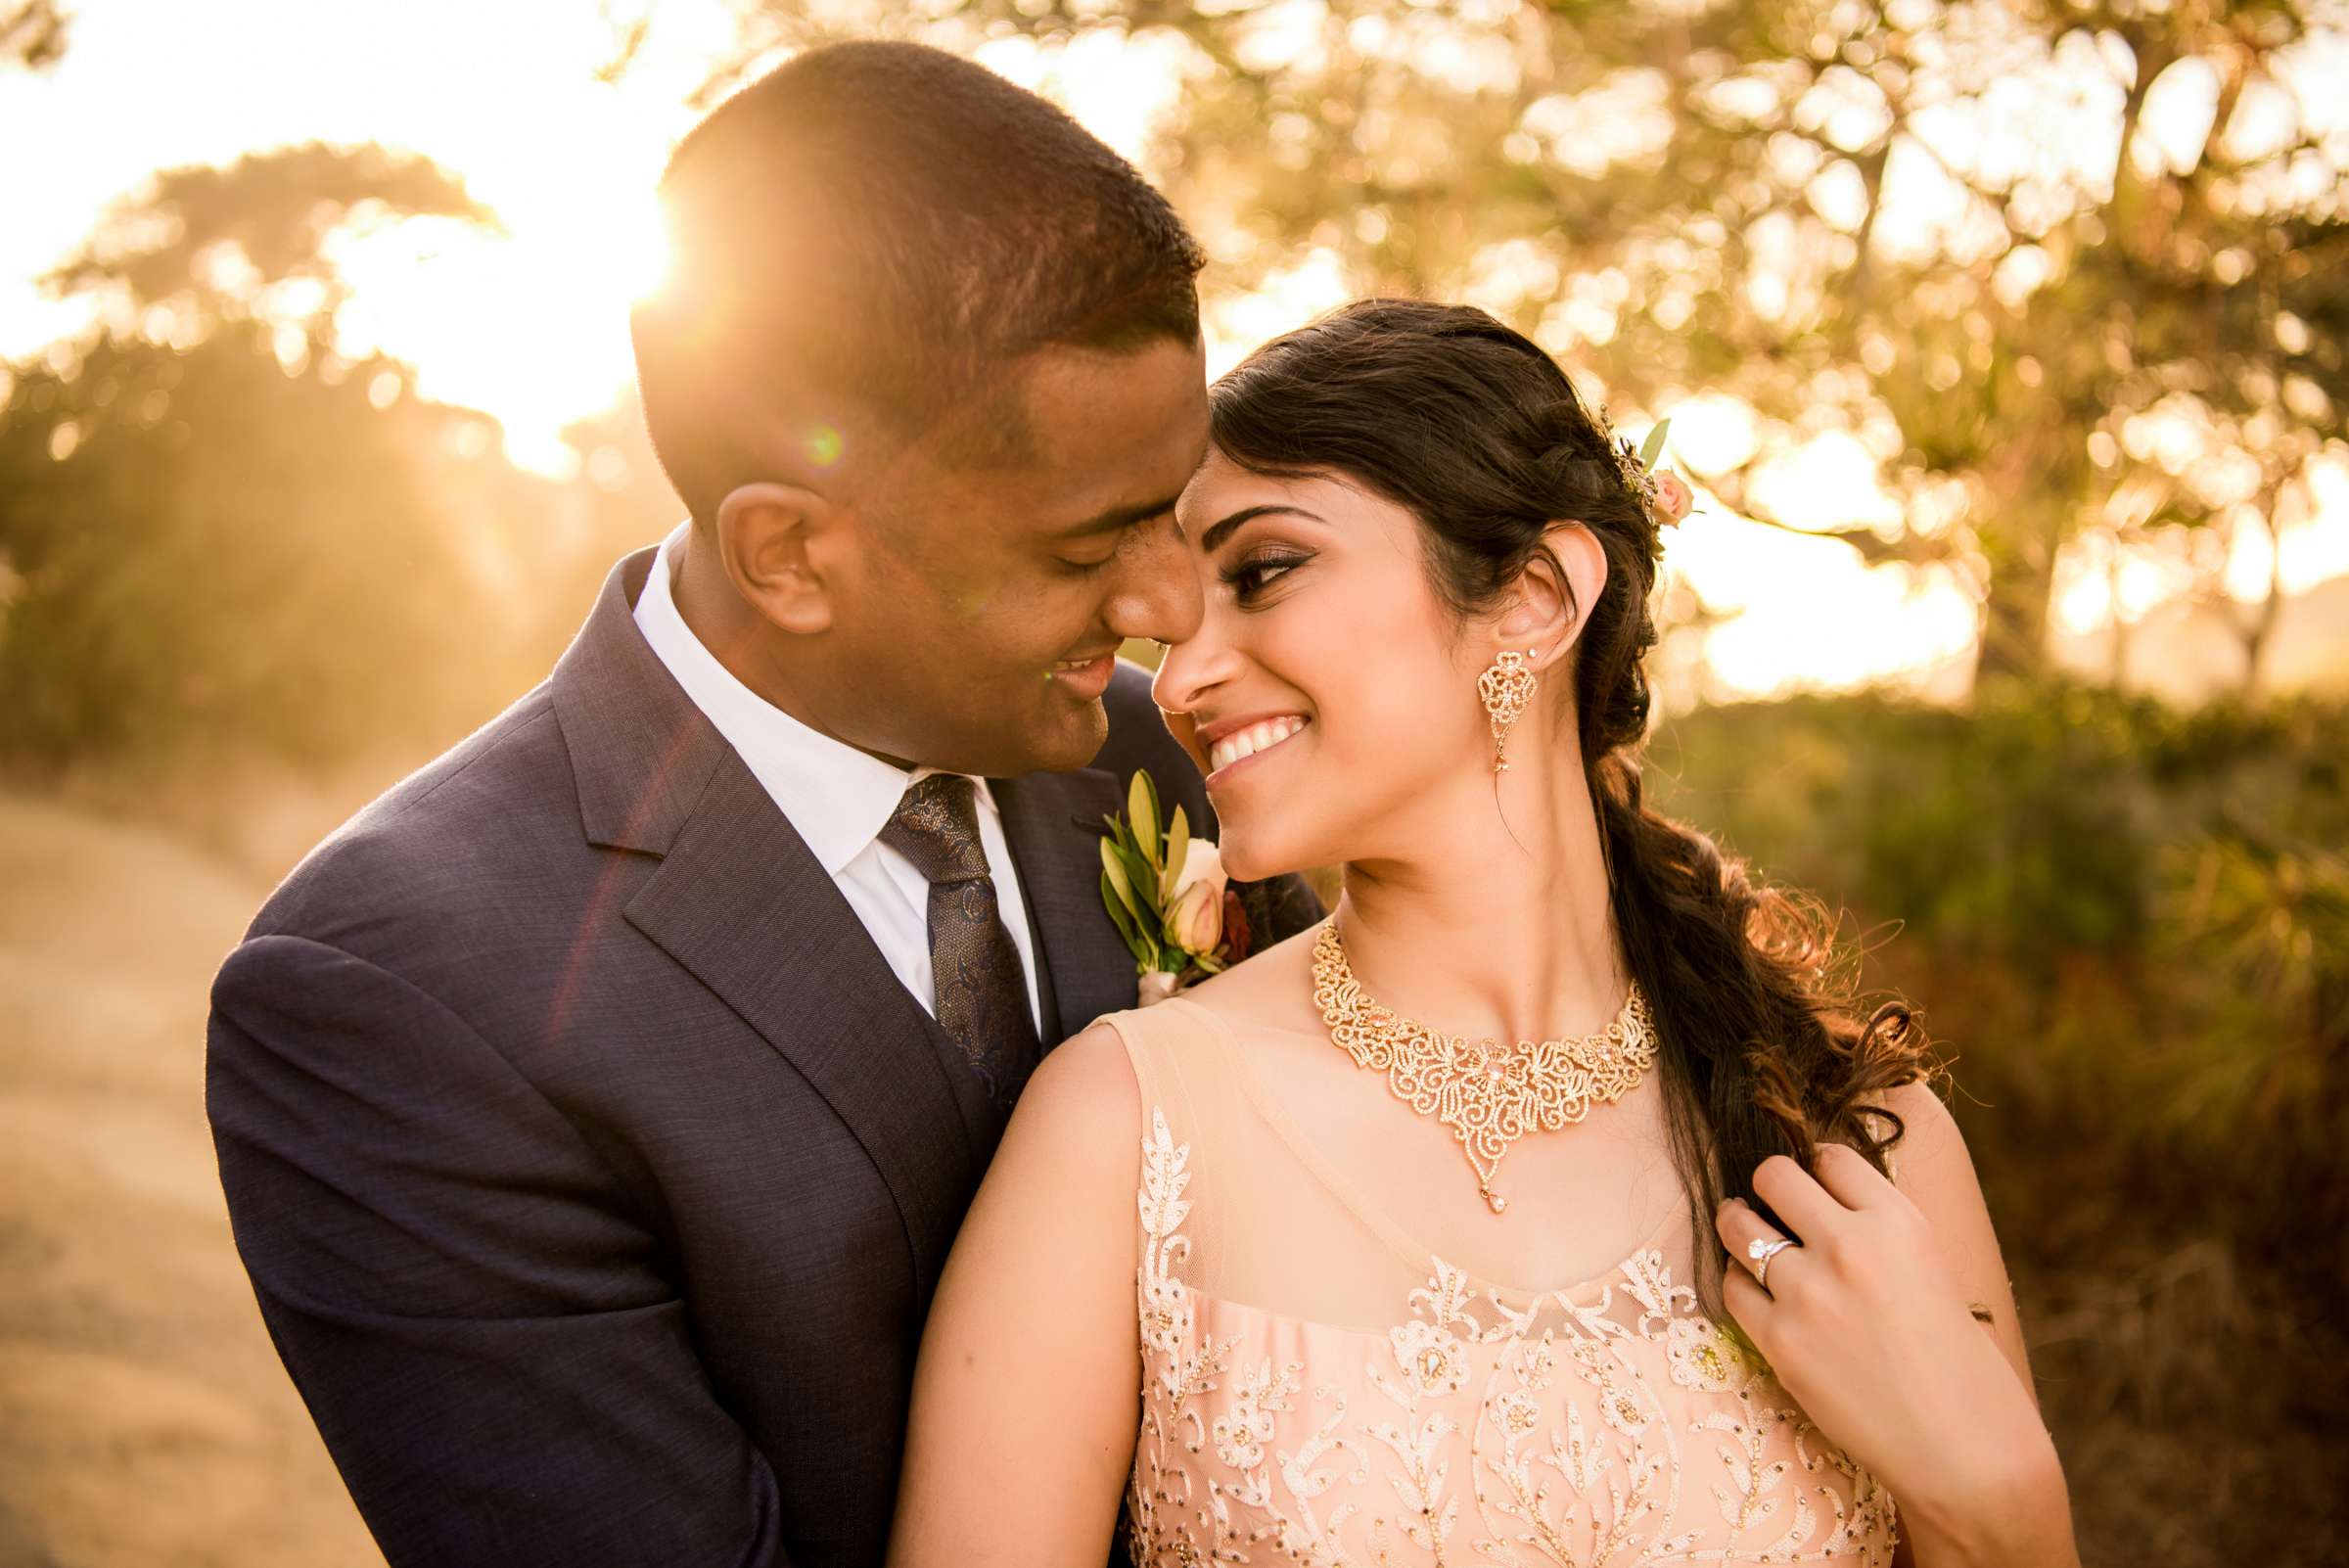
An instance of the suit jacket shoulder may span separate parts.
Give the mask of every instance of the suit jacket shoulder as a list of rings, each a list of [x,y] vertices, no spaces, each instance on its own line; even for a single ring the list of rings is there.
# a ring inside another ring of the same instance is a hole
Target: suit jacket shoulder
[[[499,922],[519,900],[544,897],[550,877],[586,851],[571,765],[550,698],[542,685],[470,737],[392,787],[318,844],[289,874],[260,908],[246,936],[295,935],[370,957],[404,959],[446,945],[451,937]]]

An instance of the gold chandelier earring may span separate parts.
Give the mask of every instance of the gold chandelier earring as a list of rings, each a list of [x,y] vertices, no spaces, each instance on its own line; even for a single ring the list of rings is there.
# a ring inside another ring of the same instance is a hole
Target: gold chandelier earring
[[[1508,733],[1531,702],[1539,684],[1536,671],[1527,665],[1528,654],[1515,651],[1502,651],[1478,679],[1478,692],[1489,716],[1495,745],[1495,773],[1507,770],[1505,749]]]

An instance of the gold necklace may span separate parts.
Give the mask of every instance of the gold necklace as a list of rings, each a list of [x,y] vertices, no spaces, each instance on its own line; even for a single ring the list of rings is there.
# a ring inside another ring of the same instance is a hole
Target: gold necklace
[[[1422,1115],[1431,1113],[1451,1129],[1476,1174],[1480,1189],[1495,1214],[1504,1212],[1508,1199],[1493,1191],[1491,1182],[1511,1144],[1531,1130],[1555,1130],[1584,1119],[1594,1103],[1613,1103],[1637,1085],[1656,1057],[1655,1036],[1646,1000],[1635,981],[1618,1015],[1602,1031],[1577,1038],[1519,1042],[1505,1051],[1491,1037],[1473,1044],[1403,1017],[1368,995],[1352,974],[1334,919],[1324,926],[1315,944],[1313,968],[1314,999],[1334,1042],[1360,1067],[1386,1071],[1390,1089]]]

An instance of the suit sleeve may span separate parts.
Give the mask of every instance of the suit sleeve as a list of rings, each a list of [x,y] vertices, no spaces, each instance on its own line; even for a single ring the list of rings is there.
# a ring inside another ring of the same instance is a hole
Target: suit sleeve
[[[391,1565],[783,1565],[777,1489],[767,1462],[717,1402],[691,1343],[684,1306],[656,1266],[658,1241],[580,1132],[459,1017],[400,978],[344,951],[297,937],[260,936],[234,952],[214,985],[207,1052],[207,1105],[235,1236],[272,1338]]]

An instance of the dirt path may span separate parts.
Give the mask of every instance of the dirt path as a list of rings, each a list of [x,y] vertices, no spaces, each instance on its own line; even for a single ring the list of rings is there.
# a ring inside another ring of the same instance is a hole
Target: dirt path
[[[267,889],[156,832],[0,794],[0,1568],[155,1568],[218,1564],[225,1568],[335,1568],[382,1563],[267,1339],[233,1247],[202,1104],[204,1001],[211,974]]]

